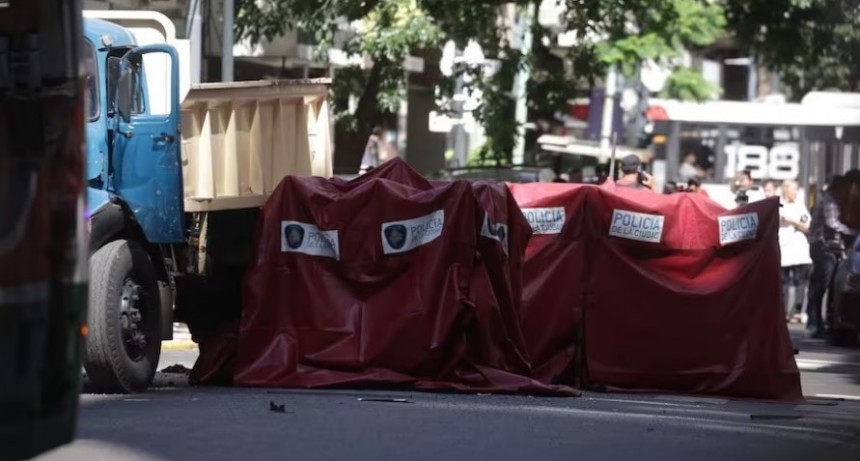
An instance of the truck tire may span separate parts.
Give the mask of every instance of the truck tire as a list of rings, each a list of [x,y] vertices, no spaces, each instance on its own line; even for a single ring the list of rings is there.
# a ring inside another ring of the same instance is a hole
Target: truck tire
[[[109,243],[95,252],[90,258],[90,293],[88,307],[89,332],[84,353],[84,366],[94,391],[108,393],[130,393],[143,391],[152,383],[159,360],[161,345],[161,331],[159,295],[156,275],[149,256],[139,243],[128,240],[118,240]]]

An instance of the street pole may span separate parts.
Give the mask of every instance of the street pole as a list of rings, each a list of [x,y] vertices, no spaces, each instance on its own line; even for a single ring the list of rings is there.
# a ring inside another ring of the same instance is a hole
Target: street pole
[[[611,147],[611,136],[613,132],[613,126],[615,99],[617,80],[617,68],[613,65],[608,68],[605,85],[605,97],[602,116],[600,143],[600,163],[605,163],[608,159]]]
[[[457,48],[455,54],[453,69],[456,74],[454,95],[452,101],[452,107],[455,117],[451,132],[453,144],[454,156],[458,163],[457,167],[465,167],[467,160],[467,153],[465,128],[463,123],[465,98],[463,76],[461,71],[464,67],[463,62],[463,51]]]
[[[191,54],[191,83],[195,84],[201,82],[202,52],[202,23],[201,4],[203,0],[192,0],[192,4],[189,4],[188,21],[186,28],[186,38],[190,40]]]
[[[234,78],[233,47],[234,41],[234,0],[223,0],[223,31],[222,54],[222,82],[232,82]]]
[[[526,59],[524,64],[517,74],[515,82],[516,107],[515,111],[516,129],[516,136],[514,149],[512,155],[512,163],[515,165],[522,165],[525,160],[525,125],[527,122],[528,113],[527,108],[527,85],[530,75],[531,69],[529,61],[532,49],[532,40],[533,42],[532,29],[533,19],[535,15],[535,5],[533,1],[528,6],[525,14],[521,14],[518,21],[522,34],[522,52]]]
[[[397,137],[396,141],[398,154],[401,159],[406,159],[407,149],[408,117],[408,111],[410,84],[410,72],[404,68],[404,87],[405,85],[404,95],[399,105],[398,112],[398,118]]]

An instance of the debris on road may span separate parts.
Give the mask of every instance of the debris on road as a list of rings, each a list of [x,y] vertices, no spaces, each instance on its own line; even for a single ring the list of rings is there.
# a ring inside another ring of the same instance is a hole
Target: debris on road
[[[192,370],[180,364],[175,364],[164,368],[161,371],[161,373],[176,374],[190,375]]]
[[[270,401],[270,406],[269,408],[271,412],[280,413],[287,413],[287,412],[285,408],[285,404],[281,404],[279,405],[274,403],[274,401]]]

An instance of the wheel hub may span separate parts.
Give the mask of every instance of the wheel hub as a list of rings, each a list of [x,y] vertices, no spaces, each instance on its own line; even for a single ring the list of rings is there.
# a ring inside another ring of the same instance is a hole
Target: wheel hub
[[[143,315],[141,311],[143,299],[143,288],[132,280],[128,279],[123,285],[121,300],[121,325],[124,345],[129,356],[134,360],[140,359],[144,354],[147,344],[147,339],[144,332]]]

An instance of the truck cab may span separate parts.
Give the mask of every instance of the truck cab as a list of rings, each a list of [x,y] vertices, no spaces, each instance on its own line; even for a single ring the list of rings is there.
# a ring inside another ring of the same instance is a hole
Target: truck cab
[[[153,378],[159,357],[165,316],[169,317],[172,300],[170,277],[164,264],[160,244],[181,243],[184,238],[181,161],[179,147],[178,55],[169,45],[138,46],[133,35],[125,28],[105,20],[84,18],[84,61],[86,66],[88,99],[86,180],[90,230],[91,276],[97,281],[90,289],[90,333],[84,355],[84,364],[93,385],[105,391],[134,391],[144,389]],[[172,96],[174,103],[167,114],[153,114],[146,88],[145,56],[154,53],[167,54],[174,70],[171,82],[163,82],[174,90]]]
[[[171,339],[174,319],[187,323],[196,341],[219,329],[224,322],[235,322],[241,311],[241,280],[253,254],[253,236],[260,209],[285,175],[331,175],[332,148],[327,99],[329,80],[301,80],[187,84],[189,60],[184,58],[183,40],[177,40],[171,22],[157,12],[84,11],[84,56],[87,89],[86,168],[90,254],[89,323],[83,361],[91,387],[102,392],[137,392],[145,390],[154,378],[163,340]]]
[[[94,226],[100,231],[109,229],[97,225],[100,213],[110,206],[127,206],[150,243],[177,243],[183,240],[181,173],[181,162],[179,150],[178,56],[173,48],[165,45],[137,46],[133,35],[121,26],[103,20],[87,18],[85,22],[85,56],[93,56],[88,83],[91,103],[87,129],[88,161],[87,165],[88,201]],[[169,56],[174,70],[173,81],[165,82],[174,92],[171,98],[175,103],[168,114],[154,114],[150,108],[143,57],[151,53],[162,53]],[[96,248],[103,242],[93,242]],[[102,234],[98,238],[110,238]]]

